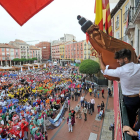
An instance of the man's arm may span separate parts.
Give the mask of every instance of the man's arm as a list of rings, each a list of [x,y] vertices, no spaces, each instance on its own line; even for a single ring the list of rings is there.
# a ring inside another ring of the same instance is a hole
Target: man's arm
[[[120,67],[115,69],[108,69],[109,65],[105,66],[105,64],[103,63],[101,54],[98,54],[98,56],[100,63],[100,67],[104,75],[106,75],[114,77],[120,77],[121,72],[120,71]]]
[[[132,128],[128,126],[123,126],[123,133],[126,132],[128,133],[126,134],[130,134],[129,135],[138,137],[138,133],[136,131],[132,130]]]
[[[103,72],[105,72],[103,71],[107,68],[106,67],[103,62],[102,59],[102,58],[101,54],[98,54],[99,61],[100,63],[100,67]]]

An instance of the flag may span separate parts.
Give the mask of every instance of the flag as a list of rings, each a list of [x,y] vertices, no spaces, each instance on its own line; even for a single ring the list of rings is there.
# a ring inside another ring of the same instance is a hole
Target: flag
[[[106,33],[110,35],[111,36],[112,36],[112,32],[111,19],[110,9],[109,0],[103,0],[102,3],[103,1],[102,5],[103,3],[102,7],[103,5],[103,9],[106,9],[106,16],[105,27]]]
[[[100,30],[103,30],[103,10],[102,12],[103,9],[102,4],[102,0],[96,0],[95,3],[95,9],[94,10],[96,11],[94,11],[96,14],[95,20],[95,24],[99,26]],[[96,7],[97,7],[97,8],[96,9]]]
[[[0,4],[9,14],[18,24],[22,26],[25,23],[32,17],[40,11],[45,7],[50,4],[53,0],[0,0]]]

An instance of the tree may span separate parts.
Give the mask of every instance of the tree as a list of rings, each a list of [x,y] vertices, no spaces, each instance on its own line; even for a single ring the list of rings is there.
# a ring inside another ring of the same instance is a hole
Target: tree
[[[13,61],[17,63],[21,61],[20,60],[19,58],[14,58]]]
[[[23,63],[27,61],[26,58],[22,58],[21,57],[20,62],[24,62],[22,63],[25,64]]]
[[[33,62],[38,59],[35,57],[33,57],[32,60]]]
[[[18,58],[14,58],[13,61],[18,62],[21,60]]]
[[[35,57],[33,57],[32,60],[37,60],[37,58]]]
[[[99,72],[100,68],[99,63],[98,63],[95,61],[88,59],[84,60],[83,60],[79,67],[79,69],[80,73],[87,74],[91,75],[89,76],[92,77],[92,75],[97,74]]]

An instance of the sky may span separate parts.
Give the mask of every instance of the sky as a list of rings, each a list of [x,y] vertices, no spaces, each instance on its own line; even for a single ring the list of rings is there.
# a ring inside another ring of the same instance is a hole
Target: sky
[[[64,34],[73,34],[76,38],[77,41],[85,40],[86,36],[85,35],[81,30],[81,26],[79,24],[77,19],[77,15],[80,15],[92,21],[94,21],[95,20],[94,7],[95,0],[54,0],[53,2],[43,9],[29,20],[22,26],[21,26],[7,13],[4,8],[0,6],[0,43],[9,43],[10,41],[14,41],[15,39],[19,39],[25,41],[31,41],[26,43],[34,45],[42,41],[48,41],[50,42],[54,40],[57,40],[64,36]],[[118,0],[111,0],[115,2],[110,4],[110,8],[112,9],[115,7],[116,3],[114,3]],[[34,41],[37,40],[39,41]]]

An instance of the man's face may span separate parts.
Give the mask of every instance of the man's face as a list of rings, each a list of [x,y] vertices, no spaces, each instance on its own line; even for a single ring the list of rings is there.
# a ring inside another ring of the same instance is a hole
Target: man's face
[[[121,59],[117,59],[117,61],[120,65],[121,66],[125,65],[125,62],[123,58],[119,58]]]

